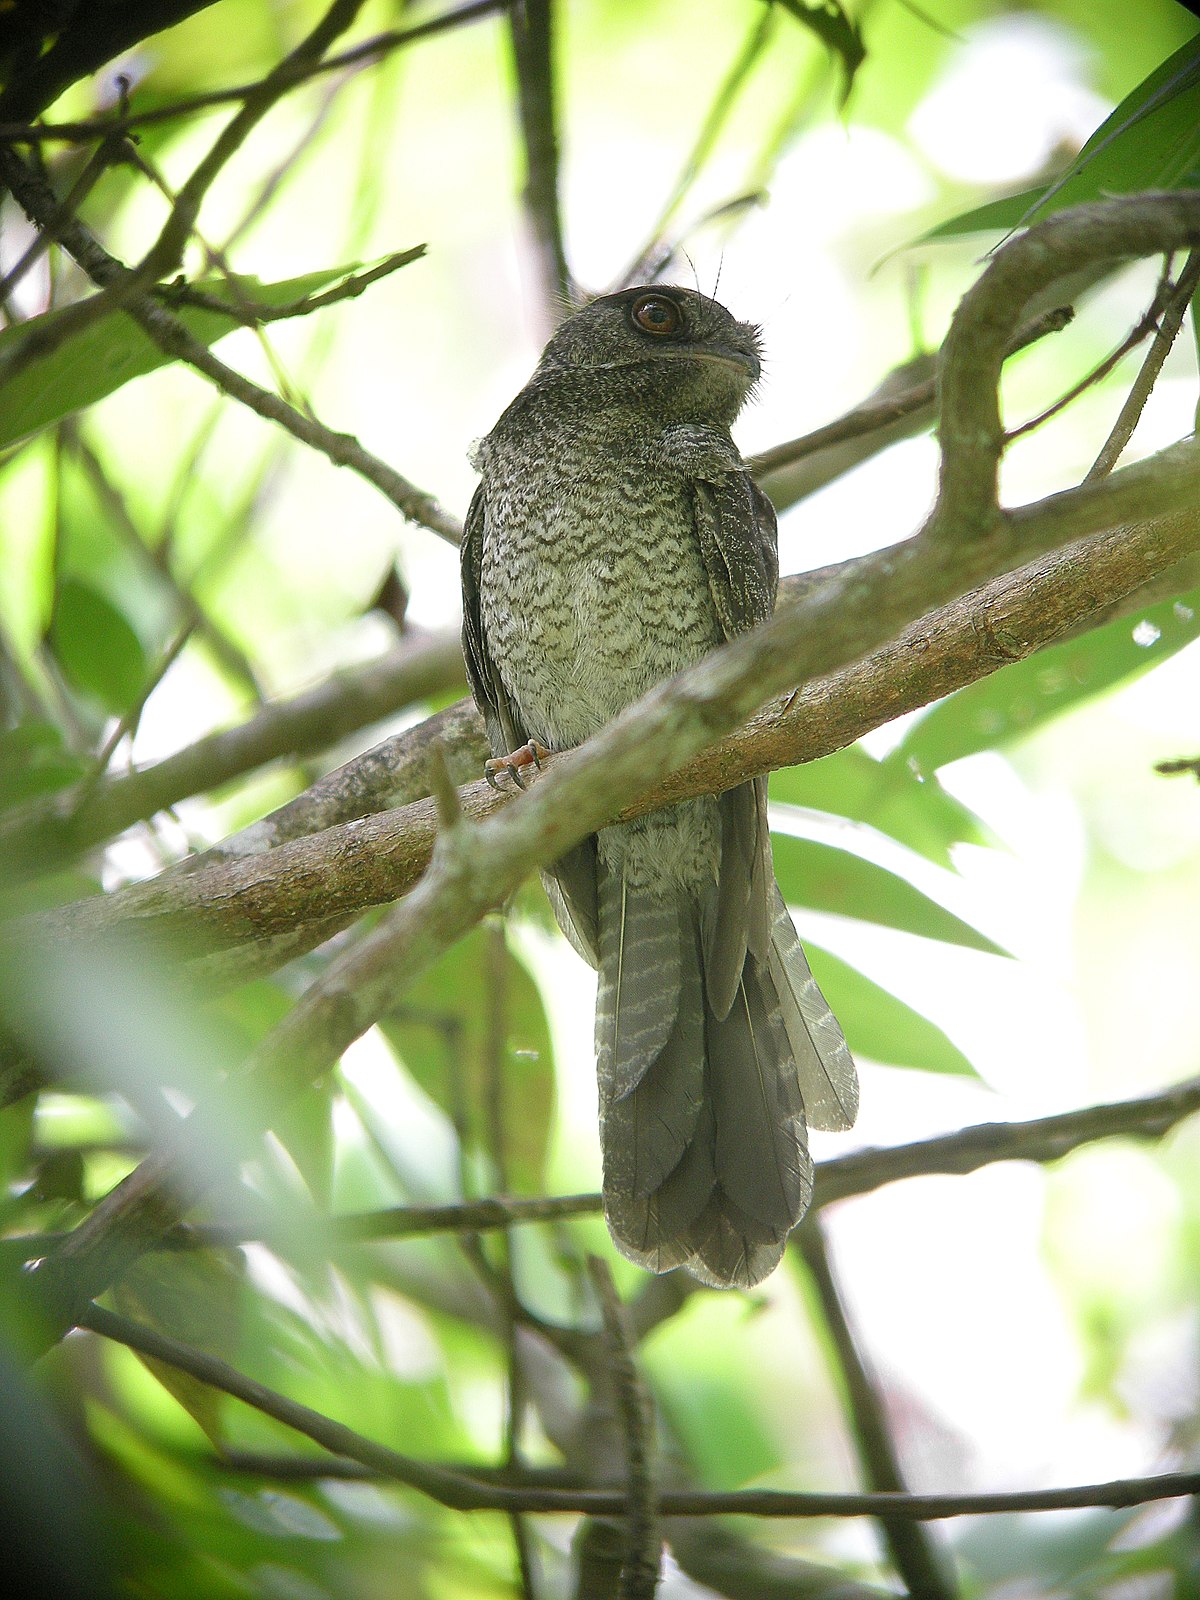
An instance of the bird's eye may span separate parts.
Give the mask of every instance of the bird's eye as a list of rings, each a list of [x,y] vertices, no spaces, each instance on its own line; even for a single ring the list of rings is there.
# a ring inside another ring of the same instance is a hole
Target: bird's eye
[[[675,301],[661,294],[644,294],[632,303],[630,314],[634,325],[643,332],[656,336],[673,336],[682,329],[683,318],[679,307]]]

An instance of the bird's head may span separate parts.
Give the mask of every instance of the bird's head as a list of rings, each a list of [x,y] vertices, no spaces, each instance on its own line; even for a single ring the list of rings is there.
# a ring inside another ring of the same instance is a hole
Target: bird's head
[[[534,388],[551,387],[568,381],[575,393],[591,393],[597,406],[642,401],[671,417],[729,424],[737,414],[761,374],[761,345],[758,327],[736,320],[720,303],[697,292],[676,286],[646,285],[597,298],[563,322],[545,348],[533,379]]]

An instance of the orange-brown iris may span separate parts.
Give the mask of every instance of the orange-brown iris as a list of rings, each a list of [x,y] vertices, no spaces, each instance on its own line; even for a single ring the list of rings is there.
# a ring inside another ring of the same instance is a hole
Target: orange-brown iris
[[[631,317],[636,326],[644,332],[657,336],[670,336],[679,332],[682,326],[682,314],[675,301],[662,294],[647,294],[638,298],[631,307]]]

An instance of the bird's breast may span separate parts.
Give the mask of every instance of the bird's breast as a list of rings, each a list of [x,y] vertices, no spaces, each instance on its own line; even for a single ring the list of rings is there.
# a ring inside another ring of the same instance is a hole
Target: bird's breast
[[[683,484],[638,481],[633,475],[574,479],[562,472],[538,485],[526,479],[488,494],[480,591],[482,619],[490,653],[530,735],[557,749],[580,743],[656,683],[698,660],[721,639],[692,515],[691,498]]]

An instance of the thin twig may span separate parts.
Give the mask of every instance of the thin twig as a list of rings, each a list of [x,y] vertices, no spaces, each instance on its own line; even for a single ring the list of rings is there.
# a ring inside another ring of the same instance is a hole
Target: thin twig
[[[151,110],[85,120],[38,124],[18,123],[0,124],[0,143],[28,145],[56,142],[76,143],[123,133],[249,99],[262,86],[260,80],[194,95]],[[426,21],[406,28],[384,31],[340,53],[293,65],[286,88],[292,89],[316,77],[377,60],[409,44],[508,9],[513,0],[473,0]]]
[[[846,1402],[863,1476],[870,1491],[907,1493],[899,1458],[877,1386],[851,1322],[829,1258],[819,1218],[813,1216],[795,1233],[814,1286],[845,1390]],[[910,1595],[926,1600],[956,1600],[958,1590],[951,1577],[948,1561],[923,1525],[909,1520],[885,1518],[880,1525],[894,1565]]]
[[[494,917],[485,922],[484,993],[485,1014],[483,1056],[484,1096],[489,1150],[496,1182],[502,1192],[508,1192],[511,1183],[505,1093],[508,1034],[508,950],[503,917]],[[503,1290],[504,1346],[507,1373],[503,1452],[504,1465],[519,1474],[523,1469],[522,1433],[527,1401],[527,1384],[520,1334],[523,1306],[513,1274],[511,1234],[504,1228],[497,1242],[499,1249],[499,1275]],[[525,1519],[516,1512],[509,1518],[524,1600],[537,1600],[539,1582],[532,1539]]]
[[[605,1260],[589,1255],[587,1265],[600,1307],[608,1349],[608,1376],[612,1385],[625,1449],[627,1510],[625,1552],[621,1570],[618,1600],[653,1600],[660,1570],[662,1542],[658,1519],[652,1443],[652,1414],[649,1399],[639,1376],[633,1354],[633,1342],[623,1307]]]
[[[71,448],[100,504],[125,546],[165,584],[184,618],[203,638],[220,666],[243,685],[261,705],[265,699],[262,686],[252,665],[242,649],[207,612],[190,588],[179,581],[171,565],[168,539],[152,546],[136,524],[125,497],[117,488],[100,457],[78,430],[67,428]]]
[[[1121,344],[1047,408],[1018,426],[1005,432],[1005,442],[1009,444],[1040,427],[1064,410],[1090,388],[1094,387],[1116,368],[1127,355],[1153,333],[1157,331],[1159,318],[1166,299],[1166,286],[1161,282],[1151,306]]]
[[[461,524],[435,500],[367,450],[352,436],[331,430],[225,364],[141,288],[138,277],[109,254],[77,220],[63,227],[62,243],[101,289],[121,286],[120,304],[160,349],[204,374],[224,393],[323,454],[336,465],[348,466],[380,490],[406,517],[456,544],[461,536]],[[55,214],[54,192],[11,151],[0,148],[0,173],[30,218],[41,226]],[[91,306],[99,296],[81,304]]]
[[[1109,1138],[1161,1139],[1200,1108],[1199,1076],[1157,1093],[1027,1121],[987,1123],[890,1148],[874,1147],[817,1163],[814,1206],[818,1208],[872,1192],[894,1182],[930,1175],[967,1175],[994,1163],[1019,1160],[1050,1165],[1082,1146]],[[601,1195],[588,1193],[562,1196],[490,1197],[463,1204],[399,1207],[330,1217],[321,1222],[332,1244],[358,1244],[463,1231],[484,1232],[530,1222],[552,1222],[600,1212]],[[234,1246],[261,1237],[270,1244],[270,1230],[260,1235],[227,1226],[181,1224],[163,1235],[157,1247],[171,1250]],[[35,1233],[0,1241],[0,1253],[30,1261],[48,1253],[66,1236],[59,1233]],[[678,1289],[700,1292],[693,1281],[677,1275],[649,1281],[645,1294],[669,1294],[673,1311]],[[639,1337],[660,1319],[649,1322],[639,1313]]]
[[[574,288],[565,253],[559,195],[559,161],[556,125],[553,44],[553,0],[514,0],[509,17],[526,171],[524,201],[534,244],[541,302],[550,328],[558,321],[574,297]]]
[[[1200,780],[1200,756],[1195,757],[1172,759],[1156,763],[1154,770],[1162,775],[1173,775],[1188,773]]]
[[[335,304],[357,298],[370,286],[425,255],[427,247],[422,244],[392,254],[369,269],[347,275],[341,282],[327,289],[301,296],[292,301],[274,305],[255,300],[252,294],[244,294],[236,304],[190,284],[168,284],[155,291],[157,296],[168,308],[183,305],[210,310],[244,326],[255,327],[280,320],[304,317]],[[231,282],[238,283],[237,275],[231,275]]]
[[[489,1477],[476,1479],[460,1472],[404,1456],[244,1376],[226,1362],[94,1304],[81,1315],[78,1325],[187,1373],[305,1435],[337,1457],[358,1461],[384,1478],[404,1484],[453,1509],[581,1513],[619,1518],[628,1514],[629,1502],[624,1492],[593,1488],[510,1487]],[[930,1520],[960,1516],[1108,1506],[1118,1508],[1200,1494],[1200,1472],[1182,1472],[1054,1489],[975,1495],[832,1494],[775,1491],[692,1492],[668,1491],[661,1495],[658,1509],[663,1516],[746,1515],[789,1518],[883,1516]]]
[[[1160,323],[1149,351],[1111,432],[1084,481],[1094,482],[1112,471],[1133,434],[1168,354],[1178,334],[1188,307],[1200,282],[1200,250],[1193,250],[1188,257],[1178,279],[1167,295]]]
[[[175,196],[158,237],[134,268],[123,268],[110,257],[112,268],[99,278],[72,246],[87,231],[57,210],[55,219],[34,217],[42,228],[56,226],[59,238],[99,286],[100,293],[63,309],[53,321],[34,329],[9,355],[3,375],[9,381],[34,360],[45,360],[64,343],[113,310],[128,309],[146,327],[136,308],[157,281],[175,270],[195,228],[202,201],[218,175],[289,86],[290,73],[321,57],[333,39],[350,26],[365,0],[333,0],[326,13],[300,44],[256,85]],[[13,152],[6,152],[15,167],[21,165]],[[15,182],[12,191],[25,204]]]
[[[755,476],[762,477],[779,471],[800,461],[817,452],[889,427],[902,419],[933,407],[937,391],[937,376],[930,376],[887,398],[863,404],[811,433],[771,448],[749,459],[747,465]],[[1062,331],[1074,317],[1073,307],[1063,306],[1054,308],[1032,320],[1021,329],[1009,345],[1006,354],[1010,358],[1049,334]]]
[[[124,156],[124,140],[106,138],[89,159],[73,185],[61,202],[55,214],[44,227],[40,227],[31,243],[0,282],[0,303],[6,302],[16,286],[56,239],[65,223],[74,218],[83,202],[104,173]]]
[[[700,174],[741,91],[771,40],[777,19],[775,7],[768,4],[753,22],[742,48],[720,84],[681,171],[645,243],[615,283],[614,288],[637,284],[657,276],[663,270],[672,252],[663,248],[663,239],[682,202]]]

